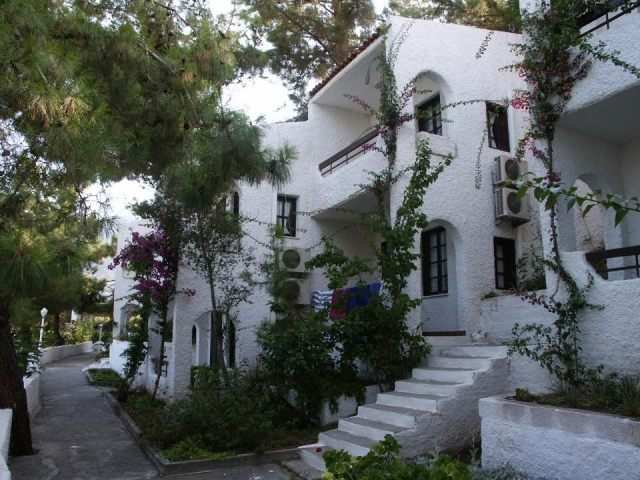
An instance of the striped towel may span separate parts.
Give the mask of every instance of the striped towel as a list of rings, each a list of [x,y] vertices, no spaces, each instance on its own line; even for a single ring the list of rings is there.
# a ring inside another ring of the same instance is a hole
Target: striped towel
[[[329,308],[333,294],[333,290],[329,290],[321,291],[313,291],[311,298],[311,304],[312,308],[316,311],[320,311]]]

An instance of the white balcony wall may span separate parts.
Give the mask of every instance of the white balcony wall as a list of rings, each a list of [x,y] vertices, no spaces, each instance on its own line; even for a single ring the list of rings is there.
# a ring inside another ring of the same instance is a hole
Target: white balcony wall
[[[640,80],[636,77],[609,62],[605,63],[595,60],[587,77],[576,84],[572,98],[567,106],[567,111],[574,111],[603,100],[640,84]],[[589,41],[593,46],[603,41],[606,45],[606,51],[610,52],[619,51],[618,56],[627,63],[636,66],[640,66],[640,9],[636,8],[635,10],[616,19],[610,23],[609,27],[603,26],[594,31]],[[605,16],[584,27],[583,31],[604,21]],[[616,15],[615,11],[609,15]]]

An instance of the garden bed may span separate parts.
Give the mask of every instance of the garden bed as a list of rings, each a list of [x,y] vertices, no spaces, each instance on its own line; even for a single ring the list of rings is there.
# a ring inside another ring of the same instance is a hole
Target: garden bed
[[[93,368],[86,371],[86,375],[88,380],[91,385],[99,387],[117,388],[120,383],[122,379],[118,373],[113,370],[109,369],[93,369]]]
[[[162,449],[153,443],[148,432],[154,428],[162,428],[163,420],[161,416],[164,403],[159,400],[151,400],[149,395],[141,393],[131,394],[126,404],[119,403],[112,393],[105,393],[106,398],[127,429],[137,441],[145,453],[162,474],[194,473],[226,468],[242,465],[257,465],[298,459],[298,446],[316,441],[319,430],[313,429],[289,431],[275,429],[268,448],[263,451],[207,451],[192,443],[188,439],[178,442],[171,447]]]
[[[627,480],[632,472],[640,472],[640,421],[631,418],[577,409],[555,407],[497,397],[480,399],[479,408],[482,424],[482,468],[493,468],[509,464],[517,470],[534,477],[551,478],[558,480],[573,480],[578,478],[582,480]]]

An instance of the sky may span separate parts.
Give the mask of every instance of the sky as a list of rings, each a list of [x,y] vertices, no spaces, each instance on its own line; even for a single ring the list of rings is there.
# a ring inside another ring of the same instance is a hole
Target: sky
[[[272,75],[266,75],[259,78],[247,79],[242,82],[229,86],[226,92],[227,104],[230,108],[245,111],[253,121],[261,118],[268,123],[285,121],[293,116],[294,110],[292,105],[288,98],[287,89],[279,78]],[[151,198],[154,192],[138,182],[128,180],[124,180],[108,187],[106,193],[110,200],[112,213],[124,222],[132,220],[132,215],[128,207],[132,203]],[[215,14],[228,13],[232,8],[232,0],[209,0],[209,5]],[[372,0],[377,12],[381,12],[388,0]]]

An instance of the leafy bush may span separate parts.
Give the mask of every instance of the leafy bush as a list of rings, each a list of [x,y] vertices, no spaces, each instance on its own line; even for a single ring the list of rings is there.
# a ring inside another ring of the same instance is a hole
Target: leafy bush
[[[302,417],[309,421],[317,421],[324,400],[329,400],[333,408],[337,408],[337,398],[344,394],[363,400],[364,394],[364,387],[357,375],[358,371],[351,359],[335,355],[337,346],[336,339],[326,313],[290,311],[285,317],[272,322],[263,323],[258,332],[258,341],[262,349],[261,364],[268,379],[281,399],[288,398],[294,391],[294,402]]]
[[[471,472],[469,467],[460,461],[444,456],[437,457],[430,464],[426,465],[404,462],[399,455],[400,447],[397,441],[388,434],[383,441],[374,446],[365,457],[353,457],[344,451],[329,451],[324,455],[327,471],[323,478],[327,480],[471,480]]]
[[[353,310],[343,319],[334,323],[332,329],[341,353],[341,362],[348,365],[358,363],[366,365],[369,374],[376,383],[386,388],[392,385],[395,380],[406,377],[415,366],[429,353],[430,347],[421,335],[410,331],[405,321],[406,315],[409,310],[402,302],[411,302],[408,296],[402,294],[397,297],[395,302],[391,304],[385,303],[382,297],[374,297],[366,306]]]
[[[125,408],[141,429],[145,437],[171,460],[183,460],[199,458],[217,458],[235,453],[261,451],[275,448],[295,446],[315,440],[318,432],[306,428],[297,415],[287,403],[276,397],[259,372],[239,371],[230,371],[221,378],[220,372],[207,368],[199,368],[194,373],[194,383],[191,394],[188,398],[171,403],[154,400],[147,394],[132,393],[125,404]]]

